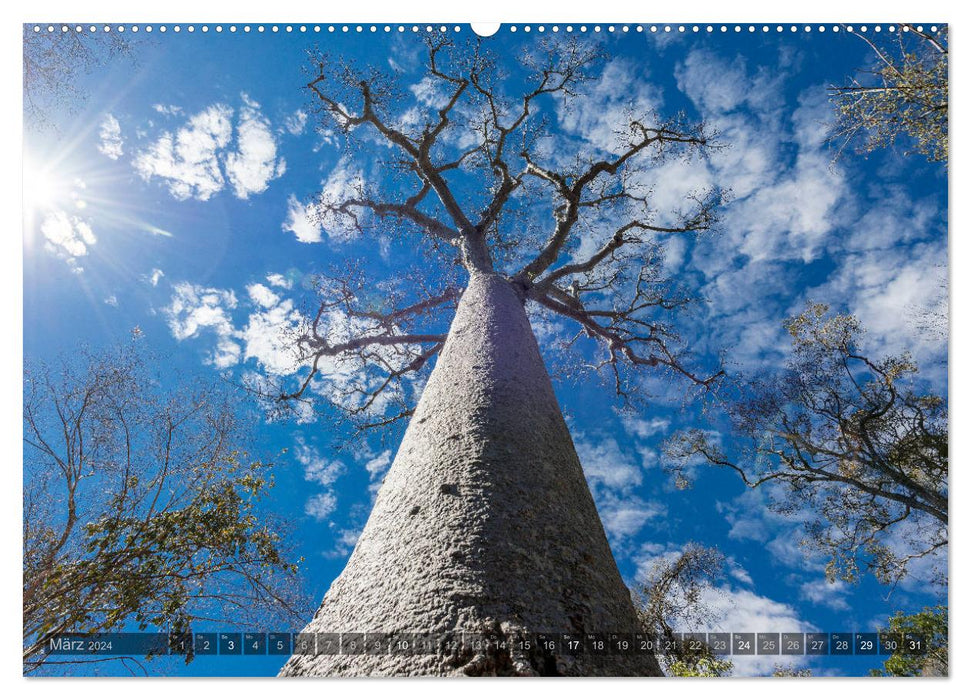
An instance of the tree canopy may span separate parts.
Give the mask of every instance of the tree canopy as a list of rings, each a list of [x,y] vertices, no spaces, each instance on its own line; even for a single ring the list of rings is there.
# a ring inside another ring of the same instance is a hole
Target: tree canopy
[[[521,74],[505,75],[489,52],[476,42],[456,43],[445,36],[429,39],[421,100],[402,92],[391,76],[374,66],[358,67],[315,54],[309,90],[322,128],[339,129],[352,145],[367,143],[370,156],[377,150],[383,170],[397,175],[378,184],[350,176],[341,187],[325,188],[311,207],[323,226],[363,236],[379,228],[399,240],[410,240],[428,256],[429,265],[390,281],[370,279],[352,264],[318,277],[319,306],[294,338],[300,362],[310,368],[296,387],[259,387],[263,394],[288,400],[307,400],[307,389],[320,381],[323,367],[337,364],[358,378],[335,401],[364,425],[382,425],[410,415],[413,403],[403,382],[425,368],[445,341],[441,313],[454,308],[464,274],[501,274],[531,308],[566,321],[576,332],[569,345],[588,338],[598,344],[600,355],[591,368],[608,376],[619,394],[627,396],[626,373],[645,366],[670,370],[698,386],[709,387],[721,373],[702,373],[687,362],[672,318],[691,298],[663,273],[661,250],[667,237],[710,231],[723,193],[716,189],[693,193],[678,211],[658,211],[652,197],[651,166],[672,159],[702,158],[716,145],[711,130],[677,115],[669,118],[630,112],[605,148],[567,146],[549,127],[549,110],[579,100],[603,59],[597,48],[577,41],[541,40],[521,57]]]
[[[231,624],[298,620],[304,605],[278,524],[261,511],[259,505],[273,485],[271,465],[251,458],[242,449],[244,424],[231,400],[216,386],[205,384],[161,387],[153,377],[137,344],[115,352],[84,353],[60,366],[28,363],[25,369],[24,422],[24,537],[23,660],[27,671],[58,662],[48,657],[47,640],[59,633],[93,633],[152,628],[175,633],[188,632],[197,621]]]
[[[919,612],[911,614],[898,613],[890,617],[887,626],[880,632],[896,637],[900,643],[896,651],[885,660],[882,668],[872,670],[870,675],[881,676],[948,676],[948,609],[945,604],[933,607],[927,607]],[[914,653],[909,646],[909,642],[916,642],[919,638],[925,646],[919,653]]]
[[[902,24],[894,36],[883,40],[856,33],[872,49],[874,65],[861,70],[844,85],[830,87],[831,98],[836,108],[837,120],[833,130],[833,139],[839,143],[840,152],[851,143],[856,143],[859,150],[866,153],[904,141],[905,145],[926,156],[927,160],[948,163],[948,34],[947,26],[932,34],[910,24]]]
[[[674,469],[687,485],[684,467],[692,458],[737,472],[748,487],[775,487],[773,505],[777,511],[807,515],[806,544],[828,557],[827,577],[856,580],[861,564],[886,583],[896,582],[906,573],[908,563],[938,552],[948,544],[948,467],[947,404],[943,397],[922,391],[915,362],[906,355],[870,359],[860,348],[862,328],[853,316],[830,314],[826,305],[810,304],[805,312],[786,322],[792,338],[792,356],[784,372],[743,381],[726,405],[733,433],[722,444],[703,430],[688,430],[671,439],[666,449],[676,460]]]
[[[642,624],[646,632],[658,641],[661,659],[668,674],[681,677],[717,677],[730,675],[734,664],[728,659],[717,655],[706,641],[698,639],[675,639],[675,629],[704,629],[715,620],[715,613],[704,601],[704,593],[713,591],[724,573],[725,557],[718,549],[690,542],[679,553],[655,564],[634,591]]]

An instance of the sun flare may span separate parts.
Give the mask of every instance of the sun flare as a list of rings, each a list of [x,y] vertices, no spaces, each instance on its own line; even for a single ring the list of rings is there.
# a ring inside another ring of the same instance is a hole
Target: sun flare
[[[66,189],[58,176],[48,167],[27,155],[24,160],[23,179],[23,203],[25,215],[36,215],[57,207],[64,200],[66,193]]]

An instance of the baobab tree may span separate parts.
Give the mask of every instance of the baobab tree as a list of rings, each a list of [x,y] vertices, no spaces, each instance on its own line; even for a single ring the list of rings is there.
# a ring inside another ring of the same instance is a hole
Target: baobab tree
[[[693,386],[709,387],[717,378],[690,369],[670,320],[690,300],[662,275],[664,239],[710,230],[720,192],[692,192],[682,211],[657,211],[651,199],[651,167],[676,158],[703,157],[713,138],[703,125],[631,112],[619,118],[611,143],[594,147],[552,129],[555,119],[568,119],[604,57],[594,46],[580,42],[546,42],[522,56],[523,75],[503,75],[490,55],[474,42],[460,46],[438,37],[427,44],[427,74],[409,93],[376,68],[355,68],[316,57],[308,88],[324,125],[338,128],[371,156],[385,157],[380,183],[350,178],[342,188],[325,188],[312,206],[322,226],[364,236],[380,232],[427,254],[429,263],[407,280],[380,283],[348,270],[320,279],[320,304],[295,341],[308,370],[301,382],[275,394],[284,402],[299,402],[326,391],[326,369],[341,361],[362,369],[359,380],[343,383],[342,406],[368,426],[409,418],[405,435],[346,568],[331,587],[306,632],[368,633],[379,650],[401,633],[479,634],[494,644],[442,646],[436,654],[332,654],[292,656],[282,675],[496,674],[660,675],[653,655],[571,655],[559,649],[521,645],[519,636],[537,633],[623,633],[641,631],[631,596],[617,569],[530,323],[527,308],[548,313],[577,332],[571,343],[597,343],[600,355],[593,368],[606,374],[619,394],[626,394],[633,370],[669,370]],[[435,363],[415,408],[408,404],[408,380]]]

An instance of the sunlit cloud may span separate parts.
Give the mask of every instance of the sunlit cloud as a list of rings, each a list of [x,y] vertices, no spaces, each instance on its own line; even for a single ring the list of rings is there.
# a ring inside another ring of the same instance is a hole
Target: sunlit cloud
[[[298,109],[284,120],[284,127],[288,133],[294,136],[300,136],[304,131],[307,125],[308,113],[301,109]]]
[[[40,227],[40,231],[44,238],[46,250],[64,259],[76,273],[83,271],[77,259],[87,255],[90,247],[94,245],[97,240],[89,224],[76,216],[69,215],[63,211],[56,211],[46,215]]]
[[[118,160],[124,153],[123,145],[124,143],[121,133],[121,127],[119,122],[113,115],[108,114],[102,122],[99,131],[100,142],[97,147],[101,153],[113,160]]]
[[[308,499],[305,505],[305,514],[318,521],[326,520],[336,510],[337,504],[337,498],[332,492],[324,492],[313,496]]]
[[[242,94],[243,105],[239,112],[239,117],[236,128],[236,150],[225,155],[224,167],[228,178],[234,189],[236,196],[245,200],[252,195],[261,193],[267,189],[270,181],[283,175],[286,169],[285,160],[277,156],[277,145],[271,131],[270,122],[259,112],[259,104]]]
[[[259,110],[259,104],[243,93],[238,114],[228,105],[217,103],[190,117],[183,127],[174,132],[165,131],[146,149],[139,152],[133,160],[134,169],[146,180],[158,179],[164,182],[172,196],[180,200],[191,199],[208,200],[229,184],[237,198],[244,199],[267,190],[270,182],[285,173],[285,161],[279,157],[269,121]],[[165,114],[176,114],[169,109]]]

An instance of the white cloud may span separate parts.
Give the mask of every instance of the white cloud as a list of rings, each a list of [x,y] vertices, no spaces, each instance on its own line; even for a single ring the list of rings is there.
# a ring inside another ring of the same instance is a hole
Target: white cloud
[[[290,289],[292,286],[292,281],[283,275],[278,273],[272,273],[266,276],[267,282],[273,286],[285,289]]]
[[[324,552],[324,556],[331,558],[339,558],[344,557],[351,553],[361,534],[362,529],[341,529],[335,537],[335,545],[331,550]]]
[[[382,452],[365,463],[365,468],[368,473],[372,482],[378,481],[383,475],[390,465],[392,460],[392,452],[389,448]]]
[[[304,507],[305,514],[313,518],[318,521],[326,520],[336,509],[337,505],[337,498],[333,493],[325,492],[326,493],[317,494],[308,499]]]
[[[180,282],[176,284],[171,302],[164,310],[172,333],[179,340],[195,337],[203,331],[214,333],[217,345],[207,361],[222,369],[254,358],[263,371],[276,377],[290,376],[308,364],[297,356],[295,334],[306,320],[296,308],[293,300],[284,298],[261,283],[248,285],[245,321],[240,324],[233,321],[232,314],[240,304],[233,291]],[[357,377],[353,368],[341,365],[335,358],[323,358],[319,364],[319,380],[312,388],[316,390],[328,385],[337,399],[348,382]],[[349,328],[341,329],[342,322],[332,314],[322,320],[328,333],[354,332]]]
[[[263,284],[256,283],[248,286],[247,291],[251,299],[260,306],[267,308],[273,307],[279,303],[280,297]]]
[[[167,116],[175,116],[183,114],[183,110],[181,107],[174,105],[169,105],[155,104],[151,107],[158,113]]]
[[[853,223],[844,240],[844,246],[849,250],[860,252],[869,250],[893,248],[902,243],[913,243],[937,233],[935,229],[943,227],[947,224],[942,212],[929,200],[912,200],[901,188],[891,187],[880,194],[881,202],[879,207],[866,208],[861,217]]]
[[[647,542],[640,545],[638,553],[633,557],[633,561],[636,566],[635,580],[640,582],[647,581],[654,571],[660,567],[670,565],[684,552],[680,547],[670,543],[665,545],[653,542]]]
[[[224,164],[226,174],[238,198],[246,199],[253,194],[258,194],[266,190],[270,181],[283,175],[285,171],[285,161],[281,158],[277,158],[277,147],[269,122],[259,111],[259,104],[243,94],[236,131],[236,151],[226,154]]]
[[[164,275],[164,272],[160,269],[156,268],[153,269],[149,278],[150,283],[153,287],[157,286],[159,282]]]
[[[342,158],[323,183],[320,195],[320,203],[325,206],[342,203],[350,198],[357,196],[362,192],[364,185],[363,174],[346,158]],[[349,219],[326,211],[321,219],[321,224],[331,240],[345,241],[357,236],[357,230]],[[367,212],[360,211],[358,216],[362,224],[367,220]]]
[[[115,160],[119,159],[123,154],[123,141],[120,124],[116,118],[111,114],[107,114],[101,124],[99,130],[99,134],[100,142],[98,146],[99,151],[110,159]]]
[[[824,578],[807,581],[800,586],[800,595],[801,599],[808,601],[815,605],[825,607],[835,611],[845,611],[851,608],[845,597],[848,586],[844,581],[840,580],[829,582]]]
[[[932,540],[946,535],[946,526],[930,517],[919,514],[912,516],[898,525],[888,534],[883,543],[895,556],[902,558],[926,550]],[[906,575],[900,580],[900,587],[910,592],[917,592],[924,594],[931,592],[938,595],[946,592],[947,580],[949,566],[947,545],[935,550],[930,554],[910,560],[906,566]]]
[[[317,201],[302,203],[294,194],[288,197],[287,217],[282,226],[282,230],[293,232],[298,241],[305,243],[316,243],[322,241],[322,234],[326,232],[329,239],[340,242],[349,240],[357,236],[358,230],[350,218],[333,212],[327,207],[340,204],[351,198],[361,194],[364,184],[362,172],[350,163],[348,159],[342,158],[321,184],[321,190]],[[361,224],[366,222],[368,215],[366,211],[358,210],[356,214]]]
[[[326,146],[332,146],[337,147],[340,143],[338,134],[335,130],[327,128],[318,128],[315,130],[316,138],[311,150],[315,153],[319,152]]]
[[[557,104],[557,116],[563,129],[578,135],[599,149],[611,152],[619,152],[623,149],[618,140],[618,132],[625,131],[630,122],[630,116],[641,117],[660,107],[662,101],[661,92],[647,81],[642,73],[645,69],[644,64],[636,65],[628,60],[617,58],[607,63],[600,77],[585,90],[583,96],[575,99],[559,100]]]
[[[307,444],[303,438],[298,436],[296,441],[295,456],[298,462],[303,466],[305,480],[324,486],[331,486],[346,469],[344,463],[339,460],[328,460],[322,457],[317,450]]]
[[[771,502],[783,502],[787,495],[787,486],[771,482],[756,489],[747,489],[740,495],[728,502],[716,502],[716,510],[723,515],[731,527],[728,533],[729,538],[735,540],[749,540],[761,543],[763,548],[777,563],[793,569],[822,573],[825,568],[825,556],[819,551],[803,545],[806,538],[805,523],[815,520],[817,515],[808,503],[804,508],[780,513],[770,508]]]
[[[234,143],[233,109],[226,105],[217,103],[190,117],[184,126],[173,133],[166,131],[145,150],[138,153],[133,161],[136,171],[146,180],[161,178],[176,199],[208,200],[230,183],[236,196],[243,199],[266,190],[270,181],[285,173],[285,161],[277,156],[277,147],[269,122],[259,110],[259,105],[243,93],[242,105],[237,116]],[[178,113],[159,106],[157,110],[167,114]]]
[[[304,318],[294,307],[293,300],[287,299],[261,311],[251,314],[241,336],[245,342],[245,350],[244,359],[255,358],[267,372],[279,376],[287,375],[296,371],[300,365],[295,350],[294,335]],[[270,296],[277,296],[261,285],[252,285],[267,291],[270,295],[264,295],[260,303],[268,301]],[[256,301],[251,290],[251,297]]]
[[[606,437],[598,441],[592,441],[577,433],[575,443],[584,473],[594,497],[601,520],[610,541],[616,550],[639,532],[649,520],[664,515],[667,511],[663,504],[641,498],[634,491],[642,482],[643,473],[639,463],[643,458],[644,448],[623,449],[614,437]]]
[[[217,344],[206,361],[222,369],[253,359],[259,366],[259,372],[247,370],[243,373],[244,382],[256,391],[272,385],[277,392],[280,378],[291,378],[309,366],[310,358],[299,356],[297,338],[309,321],[297,310],[294,301],[260,283],[250,284],[241,306],[232,291],[199,286],[183,282],[175,285],[171,303],[164,309],[172,335],[181,340],[207,332],[213,335]],[[314,418],[311,401],[315,395],[347,409],[367,410],[369,416],[381,416],[408,386],[388,388],[372,401],[365,392],[375,390],[384,382],[388,368],[402,367],[413,359],[415,348],[382,347],[375,350],[381,358],[364,360],[353,356],[322,356],[317,363],[317,373],[309,384],[305,402],[295,402],[292,406],[304,423]],[[350,318],[340,311],[332,311],[320,317],[318,330],[332,344],[338,344],[361,333],[364,326],[362,321]],[[234,321],[232,311],[243,317],[241,321]]]
[[[714,183],[714,177],[708,165],[701,161],[696,160],[688,161],[676,159],[652,167],[639,170],[631,174],[628,179],[629,186],[633,194],[648,197],[651,207],[657,211],[657,225],[671,225],[677,222],[678,212],[685,210],[688,206],[690,196],[697,196],[711,187]],[[582,252],[587,256],[599,245],[600,241],[593,241],[587,244],[591,248]]]
[[[293,232],[299,242],[306,243],[316,243],[321,241],[323,230],[315,214],[316,209],[313,204],[303,204],[292,193],[287,200],[288,208],[286,221],[282,224],[282,230]]]
[[[223,188],[225,180],[219,165],[218,153],[231,142],[233,109],[221,104],[215,104],[190,118],[186,125],[174,134],[165,132],[145,151],[139,153],[134,160],[136,171],[146,180],[157,177],[165,181],[172,195],[181,200],[192,198],[206,201]]]
[[[762,188],[734,206],[726,217],[726,228],[740,232],[741,244],[738,250],[753,260],[768,259],[796,259],[808,263],[817,258],[837,222],[836,209],[839,202],[847,193],[841,172],[832,170],[829,157],[820,151],[799,154],[794,167],[773,184]]]
[[[868,250],[846,255],[839,267],[825,284],[808,292],[806,296],[817,301],[829,303],[835,311],[847,309],[860,320],[867,332],[866,344],[870,347],[879,348],[879,354],[910,352],[929,369],[932,360],[946,354],[947,338],[925,333],[913,319],[922,310],[934,310],[946,314],[946,297],[941,286],[946,283],[947,252],[945,240],[933,243],[921,243],[910,246]]]
[[[703,597],[703,602],[718,611],[717,619],[711,626],[712,631],[745,632],[771,632],[816,631],[815,626],[803,621],[793,606],[788,603],[782,603],[757,594],[749,590],[734,590],[727,586],[722,586]]]
[[[284,120],[284,128],[292,135],[297,136],[303,133],[307,123],[308,115],[304,110],[298,109]]]
[[[631,435],[641,439],[648,439],[658,435],[666,433],[671,423],[670,419],[662,418],[656,418],[646,419],[627,413],[622,413],[621,417],[624,428]]]
[[[792,605],[780,602],[746,589],[736,589],[726,586],[704,590],[699,602],[713,613],[713,620],[709,627],[709,631],[732,632],[772,633],[817,631],[817,627],[804,620]],[[730,658],[733,663],[733,676],[765,675],[772,672],[776,665],[784,664],[799,667],[807,665],[809,656],[791,656],[765,655],[743,656],[737,655]]]
[[[684,93],[705,113],[723,113],[732,111],[745,101],[748,92],[746,75],[742,64],[743,58],[739,55],[733,64],[728,64],[710,51],[696,50],[690,52],[682,63],[676,67],[675,74],[679,89]]]
[[[668,431],[671,423],[670,419],[656,417],[648,419],[626,411],[618,411],[625,432],[633,438],[632,443],[634,449],[640,457],[641,466],[646,470],[660,465],[660,456],[656,448],[658,443]]]
[[[691,99],[706,117],[729,113],[744,105],[757,112],[767,112],[777,110],[783,101],[780,83],[783,76],[779,71],[773,74],[764,68],[753,75],[748,72],[744,58],[739,55],[730,63],[712,52],[702,48],[688,53],[684,61],[676,67],[675,74],[679,89]]]
[[[107,297],[103,300],[105,304],[117,308],[118,304],[118,300],[116,295],[112,294]]]
[[[237,306],[237,300],[233,291],[205,287],[183,282],[174,285],[174,293],[170,304],[163,310],[167,318],[169,327],[175,338],[180,341],[197,336],[202,330],[210,330],[216,335],[217,341],[215,348],[208,358],[208,362],[220,368],[225,368],[238,363],[241,353],[241,348],[229,312]]]
[[[448,95],[443,88],[442,81],[431,76],[425,76],[418,83],[411,85],[409,89],[418,100],[423,104],[436,109],[440,109],[446,105],[448,101]]]
[[[97,240],[89,224],[76,216],[72,216],[63,211],[52,211],[47,214],[41,224],[40,231],[45,240],[45,249],[63,259],[68,263],[75,272],[83,271],[76,259],[87,255],[89,251],[89,247],[95,244]]]
[[[825,132],[820,132],[819,122],[831,113],[831,106],[825,99],[825,89],[806,91],[800,98],[800,105],[791,116],[785,132],[781,127],[767,128],[764,121],[735,125],[731,136],[738,140],[726,153],[740,154],[735,158],[715,160],[718,182],[736,187],[736,199],[726,208],[724,230],[729,233],[724,243],[751,260],[798,260],[808,264],[820,256],[839,222],[839,207],[850,194],[843,168],[834,167],[825,145]],[[795,157],[789,163],[776,154],[785,142],[796,145]],[[735,179],[725,182],[739,166],[739,160],[751,166],[744,182]]]
[[[729,266],[712,276],[702,289],[702,293],[709,301],[708,309],[710,316],[697,331],[714,349],[731,348],[730,361],[735,368],[760,369],[780,364],[790,348],[791,340],[783,326],[782,320],[789,312],[790,279],[791,271],[782,263],[766,260],[741,262],[737,267]]]
[[[293,337],[297,329],[305,320],[291,299],[285,299],[263,284],[255,283],[247,286],[248,312],[244,325],[235,324],[231,313],[239,305],[234,291],[205,287],[182,282],[175,285],[172,299],[165,311],[171,331],[178,340],[194,337],[204,329],[215,333],[217,346],[209,361],[218,367],[225,368],[253,358],[267,373],[278,376],[290,375],[303,366],[297,357]],[[327,367],[325,362],[322,371],[326,371]]]
[[[775,180],[783,167],[779,163],[781,141],[785,135],[776,124],[758,116],[733,114],[714,118],[711,123],[718,130],[718,140],[728,146],[710,154],[710,164],[719,187],[730,191],[737,200],[744,199]]]
[[[148,224],[143,223],[142,226],[143,230],[152,235],[170,238],[174,237],[173,233],[164,229]]]
[[[648,521],[655,518],[664,516],[667,512],[667,508],[663,504],[652,501],[648,502],[634,495],[618,496],[608,494],[600,497],[597,503],[602,522],[609,538],[614,542],[637,535]]]
[[[592,487],[596,488],[601,486],[614,489],[624,489],[639,485],[642,480],[642,473],[632,452],[623,450],[614,437],[607,437],[596,443],[588,441],[581,435],[577,435],[575,441],[577,451],[585,474]]]
[[[751,589],[752,577],[731,557],[725,557],[727,574],[747,587],[724,583],[703,587],[698,598],[685,608],[685,614],[669,621],[677,632],[701,631],[739,633],[807,632],[816,631],[817,627],[802,619],[795,607],[758,594]],[[657,568],[671,565],[684,552],[683,547],[675,544],[645,543],[633,559],[637,569],[636,580],[645,582]],[[737,655],[730,658],[734,665],[733,674],[738,676],[761,675],[772,672],[776,664],[805,665],[805,657],[756,656],[752,657]]]
[[[726,565],[730,576],[745,585],[751,586],[755,583],[747,570],[736,562],[733,557],[726,557]]]

